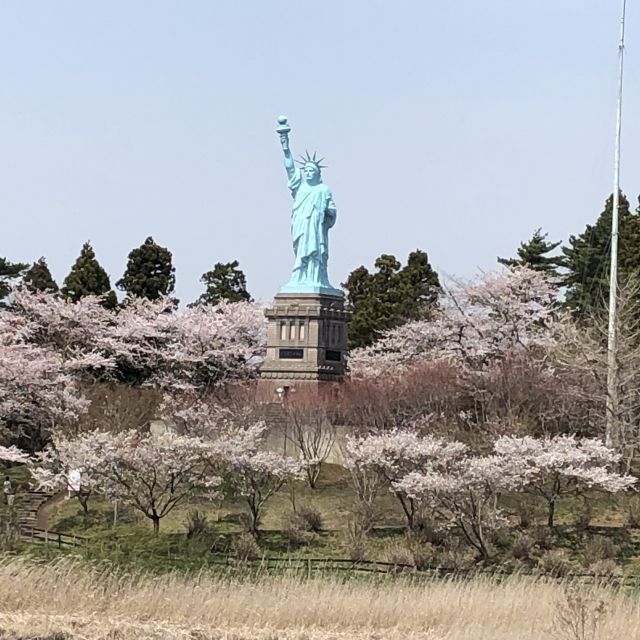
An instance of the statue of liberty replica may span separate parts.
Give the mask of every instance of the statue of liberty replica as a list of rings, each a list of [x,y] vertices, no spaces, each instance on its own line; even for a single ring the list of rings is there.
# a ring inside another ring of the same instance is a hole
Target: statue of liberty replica
[[[323,183],[321,173],[323,159],[316,159],[316,153],[311,157],[307,151],[298,162],[301,168],[296,168],[289,144],[289,136],[290,128],[285,117],[280,117],[278,131],[284,155],[284,162],[288,178],[288,186],[294,199],[291,220],[291,232],[295,260],[291,280],[282,288],[282,292],[294,292],[327,293],[331,295],[343,295],[340,291],[333,288],[328,279],[327,267],[329,254],[328,243],[328,231],[335,224],[337,211],[329,187]]]
[[[329,230],[335,224],[337,211],[330,188],[322,181],[323,160],[306,153],[296,162],[290,148],[289,135],[291,128],[286,117],[282,116],[278,119],[277,131],[284,156],[284,164],[288,178],[288,187],[293,198],[290,227],[294,261],[291,277],[276,296],[272,307],[266,310],[268,321],[267,353],[260,372],[260,389],[265,399],[273,399],[274,394],[281,398],[290,391],[303,387],[318,389],[331,387],[326,384],[342,382],[346,366],[348,313],[344,310],[344,293],[330,284],[328,276]]]

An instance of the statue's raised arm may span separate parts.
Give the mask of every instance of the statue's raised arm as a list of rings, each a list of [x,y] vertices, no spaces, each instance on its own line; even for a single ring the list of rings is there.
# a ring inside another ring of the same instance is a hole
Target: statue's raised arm
[[[335,224],[337,212],[330,189],[321,180],[322,159],[317,159],[315,152],[312,157],[307,153],[299,161],[303,169],[297,169],[289,145],[289,133],[291,129],[285,116],[279,116],[277,129],[284,155],[284,162],[288,177],[288,185],[294,199],[291,218],[291,231],[295,262],[291,278],[281,291],[285,293],[321,293],[342,296],[341,292],[333,288],[328,279],[327,267],[329,254],[328,241],[328,231]]]
[[[288,123],[287,117],[281,115],[278,119],[278,124],[277,131],[280,136],[280,140],[284,155],[284,163],[289,179],[293,177],[296,171],[294,159],[290,149],[289,138],[289,133],[292,129]]]

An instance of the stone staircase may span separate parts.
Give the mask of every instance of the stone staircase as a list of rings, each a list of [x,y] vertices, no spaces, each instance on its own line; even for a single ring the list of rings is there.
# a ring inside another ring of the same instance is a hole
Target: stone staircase
[[[38,512],[44,504],[53,498],[54,494],[46,491],[29,491],[25,493],[21,493],[16,496],[14,508],[16,513],[16,520],[18,527],[22,530],[34,528],[38,528]]]

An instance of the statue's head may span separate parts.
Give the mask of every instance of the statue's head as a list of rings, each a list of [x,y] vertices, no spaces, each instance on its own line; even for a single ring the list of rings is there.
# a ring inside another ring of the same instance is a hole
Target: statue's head
[[[305,155],[300,157],[302,159],[298,161],[302,167],[302,171],[305,179],[308,184],[313,185],[317,184],[321,182],[321,169],[324,168],[321,163],[323,159],[317,159],[315,151],[312,158],[307,151]]]
[[[317,184],[321,181],[321,169],[316,163],[312,162],[306,162],[303,168],[303,172],[305,179],[307,183],[312,185]]]

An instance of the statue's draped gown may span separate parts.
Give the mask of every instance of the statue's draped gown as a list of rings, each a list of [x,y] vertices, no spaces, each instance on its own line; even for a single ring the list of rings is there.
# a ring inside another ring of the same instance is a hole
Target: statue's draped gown
[[[331,287],[328,278],[327,268],[328,258],[328,231],[336,222],[336,209],[329,187],[321,182],[312,186],[304,180],[300,169],[296,169],[289,179],[288,185],[294,198],[291,222],[292,239],[295,256],[295,262],[290,284],[298,284],[313,287]]]

